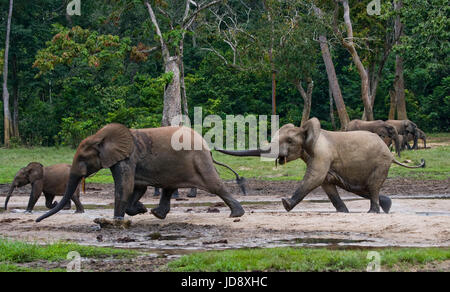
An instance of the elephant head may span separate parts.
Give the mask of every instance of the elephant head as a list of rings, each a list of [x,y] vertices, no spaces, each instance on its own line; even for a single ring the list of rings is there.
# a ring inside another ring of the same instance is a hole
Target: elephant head
[[[44,176],[44,172],[43,168],[44,168],[42,164],[36,162],[32,162],[25,167],[21,169],[17,172],[13,181],[11,185],[5,201],[4,209],[7,210],[7,206],[11,196],[14,190],[21,187],[31,183],[32,184],[39,180],[42,180]]]
[[[317,118],[313,118],[305,122],[301,127],[297,127],[292,124],[285,125],[278,130],[273,140],[267,148],[254,150],[240,151],[233,151],[217,150],[220,152],[231,155],[238,156],[263,156],[276,158],[277,163],[283,164],[305,156],[305,152],[309,156],[314,156],[314,147],[319,137],[321,129],[320,123]]]
[[[69,179],[64,196],[57,206],[44,215],[35,220],[38,222],[60,211],[71,198],[73,194],[76,190],[81,180],[97,172],[103,168],[109,168],[130,156],[134,148],[134,141],[130,130],[126,127],[120,124],[108,124],[96,133],[82,141],[78,147],[72,163]]]

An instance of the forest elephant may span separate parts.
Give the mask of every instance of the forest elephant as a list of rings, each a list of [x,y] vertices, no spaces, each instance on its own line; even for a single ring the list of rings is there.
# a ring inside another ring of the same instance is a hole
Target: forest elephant
[[[411,168],[425,167],[425,160],[418,166],[407,166],[397,161],[381,138],[377,135],[368,131],[334,132],[322,130],[318,118],[312,118],[301,127],[297,127],[292,124],[288,124],[279,129],[278,134],[268,146],[263,149],[240,151],[231,151],[219,150],[223,153],[238,156],[258,156],[265,155],[276,159],[277,163],[284,164],[300,158],[307,164],[306,172],[294,194],[290,199],[282,199],[283,206],[288,212],[304,199],[306,195],[316,188],[321,186],[338,212],[348,212],[347,207],[341,199],[336,186],[370,200],[370,213],[380,213],[380,204],[384,212],[388,213],[391,206],[391,198],[378,194],[386,178],[390,167],[392,163]],[[274,147],[279,151],[271,151]]]
[[[424,149],[426,149],[427,148],[426,143],[426,135],[421,129],[417,128],[417,140],[422,140],[424,144]],[[405,140],[405,145],[408,149],[412,149],[412,148],[409,144],[410,141],[414,141],[414,136],[410,134],[409,133],[407,137]]]
[[[13,192],[16,189],[31,183],[32,188],[26,212],[31,213],[37,201],[43,192],[46,200],[46,208],[51,209],[57,205],[57,201],[53,202],[54,196],[62,196],[65,191],[69,177],[71,165],[67,164],[58,164],[45,167],[41,164],[36,162],[32,162],[17,172],[9,190],[4,207],[7,210],[8,203]],[[76,206],[76,213],[84,213],[84,208],[80,201],[80,190],[77,184],[72,200]],[[71,206],[70,199],[63,206],[65,210],[70,210]]]
[[[170,200],[173,192],[178,188],[190,188],[195,187],[217,195],[226,203],[231,210],[231,217],[239,217],[244,214],[244,210],[238,201],[231,196],[219,176],[213,164],[214,163],[230,168],[214,160],[206,142],[198,133],[189,128],[183,127],[166,127],[143,129],[130,129],[120,124],[108,124],[93,135],[88,137],[81,142],[74,156],[68,185],[62,200],[57,206],[46,214],[37,219],[38,222],[60,211],[73,194],[80,180],[104,168],[110,168],[114,180],[115,194],[114,219],[123,220],[125,213],[131,216],[147,212],[146,207],[139,201],[146,191],[148,186],[162,188],[162,192],[159,205],[150,212],[159,219],[164,219],[170,210]],[[172,137],[178,142],[186,143],[191,147],[173,148]],[[196,150],[194,143],[200,143],[201,150]],[[239,184],[243,182],[243,178],[241,178],[235,173]]]
[[[389,147],[393,140],[395,146],[395,150],[400,158],[401,147],[398,133],[395,127],[381,120],[371,121],[353,120],[349,122],[346,128],[346,131],[356,131],[363,130],[371,132],[377,134]]]
[[[386,122],[391,125],[395,127],[399,135],[403,135],[405,137],[412,136],[413,138],[414,143],[412,148],[414,149],[418,149],[418,129],[417,125],[413,122],[409,120],[387,120]]]

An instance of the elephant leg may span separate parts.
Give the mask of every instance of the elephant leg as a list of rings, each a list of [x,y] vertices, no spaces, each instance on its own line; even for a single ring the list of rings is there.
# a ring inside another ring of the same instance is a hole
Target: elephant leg
[[[180,197],[179,192],[179,190],[177,189],[173,192],[172,197],[172,198],[176,199]]]
[[[303,180],[301,181],[299,186],[292,197],[288,199],[283,198],[282,201],[284,208],[289,212],[306,197],[306,195],[316,188],[322,185],[327,175],[330,166],[330,162],[326,160],[310,159],[310,162],[308,162],[307,169]]]
[[[193,198],[197,196],[197,188],[191,188],[191,189],[188,195],[186,196],[192,198]]]
[[[388,197],[383,195],[379,195],[379,203],[384,212],[387,214],[389,213],[392,203],[391,199]]]
[[[209,189],[210,192],[219,196],[225,203],[230,209],[231,211],[230,217],[239,217],[243,216],[245,212],[240,203],[231,196],[223,183],[220,180],[220,184],[214,184],[219,187],[217,187],[212,189]]]
[[[154,195],[152,195],[156,197],[160,196],[161,192],[160,193],[160,188],[154,188]]]
[[[156,217],[160,219],[165,219],[166,215],[169,213],[170,209],[170,200],[172,196],[176,189],[167,188],[163,188],[160,200],[158,207],[151,209],[151,213]]]
[[[70,210],[71,208],[71,201],[69,200],[63,208],[63,210]]]
[[[57,203],[56,200],[54,203],[54,197],[56,196],[52,195],[49,194],[45,193],[44,193],[44,195],[46,200],[46,204],[45,202],[47,208],[50,209],[54,209],[52,208],[56,207]]]
[[[125,160],[113,165],[110,169],[113,176],[115,187],[115,200],[114,215],[114,219],[119,220],[124,220],[125,212],[128,206],[133,193],[134,188],[134,184],[135,166],[130,163],[129,161]]]
[[[130,216],[134,216],[139,214],[143,214],[147,212],[148,211],[146,207],[140,202],[139,201],[145,193],[147,189],[147,187],[139,187],[135,186],[132,196],[132,198],[129,206],[126,210],[126,214]]]
[[[75,213],[84,213],[84,208],[80,201],[80,189],[78,188],[75,193],[71,198],[74,203],[76,207],[76,209]]]
[[[26,211],[26,213],[31,213],[37,201],[41,195],[43,191],[43,181],[41,180],[33,182],[32,184],[32,188],[28,204]]]
[[[331,184],[328,184],[324,183],[323,185],[322,183],[322,188],[326,193],[333,205],[336,209],[337,212],[349,213],[349,212],[345,204],[340,197],[337,189],[335,185]]]
[[[380,199],[379,192],[379,188],[372,188],[370,191],[370,208],[368,212],[369,213],[380,213],[380,204],[379,206]]]

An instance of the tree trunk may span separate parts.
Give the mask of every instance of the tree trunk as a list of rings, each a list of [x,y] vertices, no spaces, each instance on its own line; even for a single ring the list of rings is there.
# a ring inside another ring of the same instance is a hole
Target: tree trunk
[[[178,57],[170,57],[168,61],[165,64],[165,73],[173,73],[173,77],[170,83],[166,87],[164,91],[164,106],[163,111],[162,126],[170,126],[173,118],[181,115],[181,95],[180,74],[180,70],[178,61]]]
[[[407,117],[405,95],[405,91],[403,69],[403,58],[397,54],[396,57],[396,62],[395,73],[394,86],[396,98],[397,108],[397,116],[399,120],[404,120],[408,119]],[[400,16],[397,16],[394,29],[395,33],[398,37],[397,44],[401,44],[400,38],[403,34],[403,26],[401,22]],[[397,11],[401,9],[403,5],[402,1],[400,0],[394,2],[394,9]]]
[[[353,39],[354,39],[353,34],[352,25],[350,17],[350,10],[348,0],[341,0],[344,10],[344,20],[347,32],[347,38],[343,39],[342,42],[344,46],[349,52],[357,69],[361,79],[361,97],[363,102],[364,108],[364,115],[366,119],[370,121],[374,120],[373,112],[372,107],[372,99],[370,95],[369,80],[369,76],[359,56],[354,44]]]
[[[294,83],[297,89],[300,93],[304,101],[304,105],[303,110],[301,124],[302,125],[307,121],[308,121],[310,117],[312,98],[312,93],[314,84],[311,78],[307,78],[307,91],[305,92],[300,80],[295,80]]]
[[[330,112],[330,118],[332,126],[334,131],[336,131],[337,127],[336,126],[334,114],[334,109],[333,96],[331,88],[331,86],[329,86],[329,94]]]
[[[6,33],[5,48],[4,57],[3,80],[3,95],[4,117],[4,141],[5,147],[10,147],[10,139],[12,132],[12,122],[11,115],[9,107],[9,94],[7,86],[8,76],[8,60],[10,40],[10,35],[11,25],[13,6],[13,0],[10,0],[9,7],[7,26]]]
[[[396,94],[394,90],[389,90],[390,100],[390,107],[388,119],[391,120],[395,120],[395,114],[397,105],[396,98]]]
[[[19,81],[17,75],[17,56],[13,54],[12,62],[13,84],[13,120],[12,118],[13,124],[13,135],[16,139],[20,137],[19,130],[19,108],[18,110],[19,101],[18,103],[19,97]]]
[[[329,83],[329,85],[333,95],[341,126],[341,129],[345,129],[350,120],[347,112],[338,81],[331,55],[330,51],[328,46],[327,37],[322,34],[319,39],[322,55],[325,65]]]

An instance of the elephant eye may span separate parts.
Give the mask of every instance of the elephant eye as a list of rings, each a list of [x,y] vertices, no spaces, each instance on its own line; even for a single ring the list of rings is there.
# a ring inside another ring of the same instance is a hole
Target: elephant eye
[[[293,140],[290,138],[288,138],[287,141],[288,144],[292,144]]]

